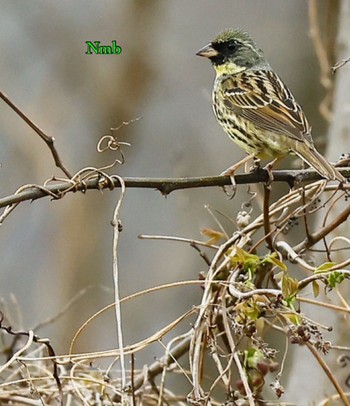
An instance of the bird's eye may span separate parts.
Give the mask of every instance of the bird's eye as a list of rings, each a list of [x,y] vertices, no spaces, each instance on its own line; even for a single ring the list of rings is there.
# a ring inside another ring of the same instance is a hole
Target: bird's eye
[[[227,49],[231,52],[233,52],[237,50],[237,44],[234,42],[232,42],[227,45]]]

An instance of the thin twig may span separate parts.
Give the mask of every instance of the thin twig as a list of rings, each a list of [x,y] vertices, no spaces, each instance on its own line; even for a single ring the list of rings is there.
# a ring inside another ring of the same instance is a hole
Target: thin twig
[[[125,185],[123,179],[120,177],[118,177],[121,187],[121,194],[118,200],[114,213],[112,223],[113,228],[114,232],[113,241],[113,272],[114,288],[115,304],[115,308],[117,327],[117,332],[118,342],[120,353],[121,377],[121,382],[122,390],[126,390],[126,377],[125,358],[124,353],[123,334],[121,312],[121,305],[119,291],[118,250],[119,234],[122,230],[122,226],[119,217],[120,208],[124,198],[125,192]]]
[[[183,343],[185,339],[189,337],[192,333],[192,331],[190,331],[182,335],[176,337],[169,341],[169,342],[165,347],[164,344],[160,341],[159,343],[164,346],[165,352],[165,356],[173,355],[172,354],[171,349],[177,341]],[[161,377],[161,381],[159,387],[159,393],[158,404],[159,406],[163,405],[163,395],[166,389],[165,387],[165,383],[166,373],[170,365],[164,364],[163,365],[163,369]],[[188,379],[191,382],[188,376],[188,375],[183,369],[176,358],[173,358],[173,362],[183,373]],[[153,381],[154,377],[152,377]]]
[[[145,235],[143,234],[138,236],[139,239],[155,240],[172,241],[183,242],[187,243],[192,246],[193,245],[202,246],[208,248],[216,249],[216,251],[219,247],[218,246],[201,241],[182,237],[171,236],[151,235]]]
[[[130,381],[130,385],[133,402],[133,405],[136,405],[135,388],[134,376],[135,370],[135,354],[131,354],[131,366],[130,377],[131,375]]]
[[[189,346],[190,346],[191,334],[190,334],[164,356],[156,361],[147,368],[147,379],[152,379],[161,374],[165,366],[168,366],[177,360],[183,355],[188,352]],[[143,385],[144,381],[144,374],[142,371],[140,374],[134,377],[134,381],[133,385],[135,391]],[[116,395],[113,401],[120,402],[120,396]]]
[[[306,198],[305,193],[305,189],[306,188],[302,187],[302,197],[304,209],[303,211],[304,215],[302,216],[304,223],[306,238],[309,239],[310,235],[310,230],[308,222],[308,218],[307,214],[308,214]]]
[[[87,286],[89,287],[80,290],[75,296],[71,298],[61,310],[56,314],[40,322],[36,325],[32,329],[36,331],[41,328],[56,321],[70,309],[80,298],[86,294],[86,292],[93,286]]]
[[[335,62],[337,63],[332,67],[332,73],[334,74],[336,71],[337,70],[342,67],[350,61],[350,57],[345,59]]]
[[[267,184],[264,184],[264,189],[263,210],[263,216],[264,230],[267,247],[268,247],[271,252],[273,250],[272,241],[271,229],[269,211],[269,203],[271,191],[271,186]]]
[[[345,406],[350,406],[350,403],[342,389],[332,373],[328,366],[315,348],[311,343],[307,342],[305,344],[316,359],[321,367],[324,371],[338,393],[340,397],[344,403]]]
[[[233,354],[234,361],[238,370],[240,378],[242,381],[247,398],[249,406],[254,406],[255,404],[253,394],[250,387],[245,370],[244,370],[233,338],[231,329],[229,327],[230,324],[228,320],[227,314],[225,311],[223,312],[224,326],[225,330],[227,339],[229,343],[232,356]]]
[[[135,293],[121,299],[121,303],[155,292],[165,289],[187,286],[196,285],[202,285],[204,281],[198,280],[192,280],[186,281],[174,282],[146,289]],[[84,322],[82,326],[78,329],[73,338],[70,345],[68,356],[72,358],[76,356],[73,352],[75,344],[78,338],[86,327],[99,316],[110,309],[114,308],[116,304],[111,303],[95,313]],[[217,281],[213,281],[213,284],[217,284]]]
[[[0,328],[5,331],[9,334],[14,336],[18,336],[29,337],[26,345],[20,349],[17,353],[13,355],[9,361],[0,367],[0,373],[15,360],[21,360],[20,354],[28,348],[32,342],[45,345],[47,349],[49,356],[47,359],[51,358],[53,361],[53,376],[58,388],[59,395],[60,401],[61,406],[65,405],[64,404],[64,399],[63,395],[62,384],[60,380],[59,375],[56,359],[56,355],[53,348],[48,339],[39,337],[34,335],[33,331],[13,331],[11,326],[4,326],[3,323],[4,316],[0,311]]]
[[[47,145],[50,150],[54,160],[56,166],[61,169],[68,178],[72,178],[70,173],[63,163],[56,148],[54,144],[55,139],[47,135],[26,116],[3,92],[0,92],[0,98],[4,100],[26,123],[34,130]]]
[[[29,330],[28,333],[28,339],[25,345],[24,345],[15,353],[12,356],[7,362],[0,366],[0,374],[7,368],[24,352],[32,345],[34,336],[34,332],[31,330]]]
[[[297,295],[297,300],[301,302],[310,304],[315,305],[320,307],[324,307],[328,309],[331,309],[337,311],[348,313],[350,313],[350,309],[345,307],[334,305],[334,304],[317,301],[313,299],[308,298]]]
[[[341,224],[346,221],[350,214],[350,205],[348,205],[334,220],[317,232],[312,234],[302,242],[293,248],[296,253],[299,253],[309,248],[318,242],[339,226]]]

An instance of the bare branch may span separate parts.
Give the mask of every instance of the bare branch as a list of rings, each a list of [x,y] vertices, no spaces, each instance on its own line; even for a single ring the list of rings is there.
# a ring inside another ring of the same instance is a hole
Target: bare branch
[[[26,116],[3,92],[0,92],[0,98],[4,100],[29,126],[36,132],[47,145],[50,150],[52,155],[54,159],[55,165],[62,170],[65,175],[69,178],[72,178],[70,173],[63,163],[54,144],[55,139],[47,135]]]
[[[344,403],[342,403],[346,406],[350,406],[350,403],[348,399],[332,372],[314,347],[314,346],[309,343],[310,342],[306,342],[307,347],[313,355],[319,364],[320,366],[326,374],[328,378],[333,385],[335,389]]]
[[[264,229],[266,241],[266,244],[271,251],[273,246],[272,241],[271,228],[269,212],[269,202],[271,191],[271,186],[266,184],[264,184],[264,190],[263,211],[263,217]]]
[[[25,201],[32,201],[46,196],[50,196],[54,199],[62,198],[66,193],[79,191],[111,189],[121,187],[118,178],[106,175],[105,178],[100,172],[100,175],[91,177],[81,182],[77,181],[72,187],[72,182],[65,182],[48,185],[44,187],[39,185],[32,185],[19,192],[12,195],[0,198],[0,208],[16,204]],[[204,176],[202,177],[176,178],[151,178],[129,177],[123,178],[125,183],[126,188],[142,188],[159,190],[163,195],[167,195],[174,191],[186,189],[206,187],[219,187],[232,184],[229,176]],[[300,180],[313,181],[322,179],[317,173],[311,170],[278,170],[273,172],[274,182],[285,182],[291,185]],[[236,184],[244,184],[263,183],[268,181],[269,177],[266,171],[262,169],[252,173],[235,175]],[[346,175],[350,175],[350,167],[342,168],[341,172]],[[342,186],[347,189],[347,184]],[[112,178],[113,184],[109,183]]]
[[[336,71],[337,70],[342,67],[350,61],[350,57],[345,59],[335,62],[337,63],[332,67],[332,73],[334,74]]]
[[[341,224],[346,221],[350,214],[350,206],[348,206],[331,222],[326,226],[319,231],[313,234],[310,234],[304,241],[293,248],[295,252],[299,253],[309,248],[318,242],[327,235],[334,230]]]

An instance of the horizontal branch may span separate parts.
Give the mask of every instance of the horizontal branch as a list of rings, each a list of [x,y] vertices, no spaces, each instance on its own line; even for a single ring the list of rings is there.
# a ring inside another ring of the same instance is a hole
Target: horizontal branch
[[[54,199],[60,199],[67,193],[81,191],[111,189],[120,187],[120,183],[117,177],[102,174],[94,175],[92,171],[92,175],[86,180],[74,182],[70,180],[66,182],[57,183],[57,182],[43,186],[37,185],[28,185],[23,187],[16,193],[12,195],[0,198],[0,208],[26,201],[32,201],[46,196],[50,196]],[[229,176],[210,176],[208,177],[174,178],[150,178],[128,177],[123,178],[126,188],[143,188],[159,190],[163,195],[167,195],[174,191],[179,190],[194,188],[210,187],[231,185],[231,180]],[[274,178],[273,182],[285,182],[292,186],[297,182],[303,181],[314,181],[322,179],[317,173],[311,170],[277,170],[272,172]],[[244,184],[265,183],[270,180],[267,170],[259,169],[255,171],[247,174],[239,174],[235,175],[235,180],[236,184]],[[350,172],[350,168],[342,168],[341,171],[346,177]]]

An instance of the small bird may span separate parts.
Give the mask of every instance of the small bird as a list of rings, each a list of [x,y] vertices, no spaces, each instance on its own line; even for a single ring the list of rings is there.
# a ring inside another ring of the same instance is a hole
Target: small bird
[[[246,151],[249,155],[259,159],[273,158],[277,160],[290,153],[296,154],[323,177],[330,180],[346,181],[341,173],[316,150],[311,133],[311,128],[301,107],[297,102],[289,89],[272,69],[265,59],[263,52],[256,44],[248,33],[233,28],[222,32],[210,43],[199,50],[196,55],[209,58],[216,72],[216,76],[212,93],[213,109],[218,122],[233,141]]]

